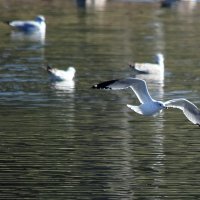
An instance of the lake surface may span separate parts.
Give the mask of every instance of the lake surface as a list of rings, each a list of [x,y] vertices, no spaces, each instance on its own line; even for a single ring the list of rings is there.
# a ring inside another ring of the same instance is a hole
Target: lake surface
[[[200,199],[200,129],[189,122],[180,110],[170,109],[154,117],[146,117],[138,115],[127,108],[126,104],[138,104],[138,100],[131,90],[115,91],[92,90],[91,86],[102,81],[131,76],[143,78],[147,81],[151,95],[157,99],[164,100],[183,97],[188,99],[200,107],[200,58],[199,54],[200,42],[200,3],[180,3],[170,8],[161,8],[159,1],[109,1],[96,4],[88,4],[84,7],[79,7],[76,1],[53,0],[49,1],[36,0],[32,1],[6,1],[0,0],[0,18],[4,21],[12,19],[31,19],[40,13],[46,17],[47,25],[46,38],[24,36],[14,32],[5,24],[0,23],[0,117],[0,199],[74,199],[117,200],[121,199],[154,200],[161,200]],[[151,62],[156,52],[162,52],[165,57],[166,70],[164,80],[160,82],[159,77],[136,75],[129,68],[128,64],[132,62]],[[71,82],[51,82],[45,69],[47,63],[60,69],[66,69],[70,66],[74,66],[77,72],[75,80]]]

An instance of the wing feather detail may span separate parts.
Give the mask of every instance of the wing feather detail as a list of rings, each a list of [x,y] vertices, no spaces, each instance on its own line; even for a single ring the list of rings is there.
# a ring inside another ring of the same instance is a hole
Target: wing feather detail
[[[186,99],[180,98],[182,99],[176,99],[170,100],[164,103],[165,106],[168,107],[177,108],[183,111],[184,115],[186,116],[188,120],[195,124],[200,124],[200,112],[196,105],[195,105],[191,102]]]

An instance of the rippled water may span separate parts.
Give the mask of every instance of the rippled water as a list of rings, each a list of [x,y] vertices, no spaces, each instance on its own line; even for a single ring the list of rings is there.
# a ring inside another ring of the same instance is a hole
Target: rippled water
[[[88,5],[84,8],[79,8],[76,1],[47,1],[37,0],[33,2],[21,1],[0,1],[1,19],[5,21],[9,19],[31,19],[39,13],[45,15],[47,22],[47,32],[45,38],[31,37],[13,33],[4,23],[0,24],[1,33],[0,60],[0,111],[1,115],[0,126],[0,199],[136,199],[150,199],[154,200],[163,199],[200,199],[199,168],[200,137],[198,127],[191,124],[179,110],[168,110],[155,117],[146,117],[138,115],[127,108],[125,104],[137,104],[138,102],[130,90],[118,91],[106,91],[92,90],[91,86],[101,81],[130,76],[135,76],[127,65],[132,62],[152,61],[154,55],[158,52],[162,52],[165,56],[166,70],[164,81],[160,81],[158,77],[140,75],[136,76],[147,80],[150,92],[155,99],[166,100],[173,98],[184,97],[189,99],[200,107],[200,97],[199,79],[200,75],[199,42],[199,31],[200,3],[190,4],[180,3],[168,9],[160,8],[159,2],[149,1],[108,1],[104,4]],[[75,67],[77,71],[75,81],[51,83],[44,68],[47,63],[64,70],[70,65]]]

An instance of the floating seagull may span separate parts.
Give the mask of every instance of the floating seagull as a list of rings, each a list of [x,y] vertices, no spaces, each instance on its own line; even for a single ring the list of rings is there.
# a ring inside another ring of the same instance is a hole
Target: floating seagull
[[[17,20],[5,22],[9,25],[14,29],[19,31],[28,32],[26,33],[38,31],[43,32],[45,32],[46,28],[46,25],[44,16],[40,15],[36,17],[35,20],[23,21]]]
[[[144,80],[135,78],[125,78],[127,79],[113,80],[103,82],[93,86],[92,88],[101,89],[107,89],[116,90],[125,89],[130,87],[134,92],[139,100],[141,104],[138,106],[131,105],[127,104],[128,107],[138,113],[142,115],[148,116],[152,116],[156,114],[164,109],[169,107],[181,109],[188,120],[197,125],[200,126],[200,112],[198,108],[192,103],[186,99],[180,98],[182,99],[175,99],[164,102],[155,100],[150,96],[146,83]]]
[[[156,55],[156,62],[155,64],[147,63],[135,63],[132,65],[130,64],[129,66],[135,70],[135,71],[139,73],[150,74],[164,74],[164,58],[163,54],[159,53],[157,54]]]
[[[73,80],[76,71],[74,67],[69,67],[68,70],[61,70],[54,68],[53,68],[48,65],[47,66],[47,70],[51,76],[52,80],[59,81],[69,81]]]

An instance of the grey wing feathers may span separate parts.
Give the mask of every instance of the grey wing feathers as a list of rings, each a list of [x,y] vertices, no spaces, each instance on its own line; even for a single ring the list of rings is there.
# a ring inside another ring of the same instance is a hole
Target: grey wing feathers
[[[111,81],[106,81],[92,86],[92,88],[97,89],[110,89],[114,90],[117,89],[115,90],[124,89],[124,85],[122,88],[121,84],[118,84],[119,80],[109,80]],[[117,85],[116,83],[117,81]]]
[[[167,107],[171,107],[181,109],[186,117],[188,118],[188,120],[195,124],[200,124],[200,112],[198,108],[191,102],[186,99],[175,99],[165,102],[165,106]]]
[[[122,79],[116,80],[112,83],[110,85],[110,89],[116,90],[125,89],[131,86],[132,83],[133,85],[134,79],[135,78],[125,78],[127,79]]]
[[[164,103],[166,107],[178,108],[179,109],[183,110],[184,109],[185,101],[187,100],[180,98],[182,99],[174,99],[167,101]]]
[[[146,83],[144,80],[135,78],[131,78],[133,79],[130,79],[130,86],[131,88],[135,93],[141,103],[143,103],[147,102],[152,101],[152,99],[148,91]]]
[[[116,80],[112,80],[104,82],[98,84],[93,86],[92,88],[101,89],[109,89],[116,90],[125,89],[129,87],[133,90],[136,95],[141,103],[147,102],[152,100],[148,92],[147,85],[146,87],[146,82],[140,79],[134,78],[128,77],[130,78]]]

